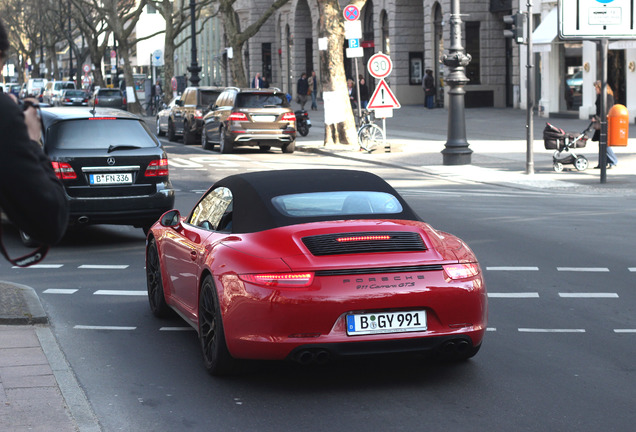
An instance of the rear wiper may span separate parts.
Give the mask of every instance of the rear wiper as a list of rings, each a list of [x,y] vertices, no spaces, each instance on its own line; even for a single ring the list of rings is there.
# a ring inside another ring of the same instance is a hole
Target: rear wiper
[[[131,145],[110,145],[107,152],[110,153],[117,150],[133,150],[142,148],[142,147]]]

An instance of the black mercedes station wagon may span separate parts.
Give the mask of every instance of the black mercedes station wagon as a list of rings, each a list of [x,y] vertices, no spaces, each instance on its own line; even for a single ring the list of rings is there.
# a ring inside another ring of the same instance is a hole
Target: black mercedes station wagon
[[[169,178],[167,155],[159,141],[140,117],[122,110],[105,108],[42,108],[42,118],[44,127],[43,140],[44,149],[50,158],[57,176],[63,181],[70,202],[71,224],[107,224],[130,225],[146,230],[166,211],[174,207],[175,193]]]

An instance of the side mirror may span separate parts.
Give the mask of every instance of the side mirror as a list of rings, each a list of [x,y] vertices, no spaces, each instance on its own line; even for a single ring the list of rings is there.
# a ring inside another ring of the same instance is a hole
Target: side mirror
[[[174,209],[167,212],[162,215],[159,221],[163,227],[171,227],[177,229],[181,228],[181,216],[178,210]]]
[[[184,105],[184,104],[183,100],[179,99],[180,100],[176,100],[175,103],[178,106],[183,107]]]

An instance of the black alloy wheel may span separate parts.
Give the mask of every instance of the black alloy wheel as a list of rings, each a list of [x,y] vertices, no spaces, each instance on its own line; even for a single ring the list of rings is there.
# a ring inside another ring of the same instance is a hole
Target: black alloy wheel
[[[235,370],[236,362],[230,355],[226,344],[221,313],[215,287],[211,276],[207,275],[202,283],[199,298],[198,318],[199,324],[199,338],[204,360],[204,365],[206,369],[211,375],[220,376],[229,374]]]
[[[214,146],[213,143],[210,143],[207,138],[205,127],[202,129],[201,136],[201,147],[205,150],[213,150]]]
[[[161,274],[161,269],[158,251],[156,244],[156,240],[153,237],[148,244],[146,259],[146,273],[148,296],[150,308],[152,312],[156,317],[165,318],[170,315],[171,310],[167,304],[165,298]]]
[[[220,153],[225,154],[233,153],[232,152],[232,144],[227,142],[225,130],[226,129],[222,127],[221,126],[219,143],[220,147]]]

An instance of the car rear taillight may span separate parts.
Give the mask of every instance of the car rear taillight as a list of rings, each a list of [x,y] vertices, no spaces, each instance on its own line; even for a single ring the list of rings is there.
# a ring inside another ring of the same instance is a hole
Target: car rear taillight
[[[151,161],[145,171],[144,175],[147,177],[157,177],[168,176],[168,160],[164,158],[164,159],[157,160]]]
[[[314,278],[314,272],[295,272],[293,273],[271,273],[249,274],[244,274],[238,275],[240,279],[246,282],[271,288],[284,289],[292,289],[309,287],[312,283]]]
[[[282,116],[282,121],[296,122],[296,117],[294,113],[288,112]]]
[[[248,121],[248,118],[246,114],[244,113],[237,112],[232,112],[228,118],[228,121]]]
[[[60,162],[52,161],[52,166],[54,170],[56,177],[62,180],[69,180],[76,179],[77,176],[71,165],[65,162]]]
[[[476,276],[480,273],[480,266],[476,263],[467,263],[465,264],[452,264],[443,266],[444,271],[449,278],[453,280],[470,278]]]

